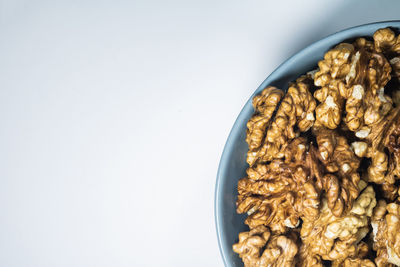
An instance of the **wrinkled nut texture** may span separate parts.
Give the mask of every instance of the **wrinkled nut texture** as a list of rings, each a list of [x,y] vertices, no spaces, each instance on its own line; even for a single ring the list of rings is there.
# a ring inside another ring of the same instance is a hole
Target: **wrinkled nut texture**
[[[372,236],[373,244],[373,248],[377,253],[377,257],[375,258],[375,262],[378,267],[386,266],[388,257],[386,246],[386,240],[385,233],[387,229],[387,225],[385,220],[386,210],[386,203],[384,200],[380,200],[377,204],[373,211],[373,214],[371,218]]]
[[[295,257],[298,251],[298,248],[296,242],[296,236],[292,234],[287,236],[283,235],[274,235],[265,226],[260,226],[247,232],[243,232],[239,234],[239,242],[233,245],[233,249],[243,260],[245,267],[271,267],[290,266],[294,266],[295,262]]]
[[[328,207],[326,198],[322,202],[320,215],[318,219],[313,221],[304,220],[300,233],[303,244],[306,248],[300,251],[307,256],[302,257],[304,258],[311,257],[308,255],[317,255],[326,260],[330,260],[340,262],[344,260],[355,253],[357,248],[357,243],[363,239],[369,231],[369,224],[368,219],[372,216],[372,211],[376,204],[375,193],[372,187],[368,186],[354,202],[353,207],[348,213],[341,217],[335,217]]]
[[[346,86],[342,82],[338,81],[339,82],[333,82],[328,86],[315,91],[314,96],[320,103],[315,110],[316,114],[317,125],[321,125],[330,129],[335,129],[339,124],[341,120],[341,116],[343,108],[343,98],[340,94],[340,88]]]
[[[310,92],[311,82],[308,77],[303,76],[296,80],[296,82],[291,84],[277,111],[274,119],[267,130],[264,144],[261,150],[262,151],[260,161],[265,162],[278,158],[282,158],[287,145],[290,141],[299,135],[299,132],[307,131],[314,123],[315,118],[314,113],[316,102]]]
[[[311,179],[311,167],[304,163],[312,161],[305,157],[312,157],[308,152],[308,146],[305,138],[301,137],[293,139],[288,145],[284,153],[284,160],[280,159],[274,160],[268,164],[259,164],[249,168],[247,171],[248,176],[239,180],[238,185],[237,213],[248,213],[248,217],[245,222],[251,229],[261,225],[269,226],[272,231],[278,233],[284,233],[290,228],[294,228],[298,226],[300,217],[316,218],[318,214],[319,204],[319,195],[316,186]]]
[[[239,180],[238,185],[237,212],[249,215],[245,221],[251,230],[239,234],[239,242],[232,247],[239,255],[246,266],[294,266],[305,267],[330,265],[334,267],[371,266],[383,267],[400,266],[400,90],[396,90],[400,80],[400,38],[389,27],[375,32],[372,41],[365,38],[358,38],[352,43],[342,43],[327,52],[318,65],[318,69],[311,71],[290,84],[286,93],[272,86],[268,87],[253,99],[254,114],[248,122],[246,141],[249,147],[247,158],[248,168],[246,177]],[[379,193],[377,201],[371,182]]]
[[[315,120],[314,111],[316,106],[316,102],[309,90],[312,82],[308,76],[303,76],[289,86],[288,90],[283,98],[283,91],[273,87],[265,88],[262,93],[253,99],[253,106],[256,112],[249,121],[247,125],[247,134],[246,141],[249,146],[249,151],[247,155],[247,162],[250,166],[254,165],[257,161],[264,162],[270,161],[274,159],[282,158],[287,143],[300,134],[296,131],[304,132],[311,128]],[[270,118],[274,113],[275,109],[277,109],[276,113],[273,119]]]
[[[249,151],[247,157],[247,161],[249,165],[253,165],[260,156],[260,148],[263,143],[265,136],[265,132],[270,122],[272,116],[277,106],[284,94],[282,90],[280,90],[275,87],[270,86],[265,89],[258,95],[253,98],[253,105],[255,112],[248,122],[247,125],[247,132],[246,141],[249,146]]]
[[[364,267],[362,266],[369,267],[374,267],[376,266],[373,261],[369,259],[365,259],[368,255],[369,251],[369,247],[367,243],[363,242],[360,242],[357,246],[355,251],[352,255],[351,253],[348,258],[347,258],[343,261],[337,260],[332,263],[332,267]]]
[[[371,158],[371,163],[368,169],[368,181],[381,184],[384,195],[388,200],[393,201],[398,195],[398,187],[394,185],[400,176],[400,117],[400,107],[394,108],[387,117],[383,120],[374,126],[367,141],[370,143],[366,156]]]
[[[351,87],[350,89],[351,93],[346,99],[345,109],[346,113],[344,121],[350,130],[356,132],[357,137],[362,138],[366,138],[368,135],[368,131],[388,113],[392,107],[392,99],[384,93],[384,87],[390,79],[391,66],[382,54],[374,53],[369,53],[363,52],[363,57],[365,57],[362,64],[356,71],[355,76],[359,77]]]
[[[384,28],[376,31],[373,36],[374,41],[375,49],[378,52],[386,52],[384,53],[391,52],[400,52],[400,37],[398,36],[396,37],[394,32],[389,28]]]
[[[349,130],[353,131],[357,131],[363,126],[364,118],[364,114],[363,99],[365,92],[365,90],[363,86],[359,84],[355,84],[351,89],[351,93],[352,92],[349,98],[347,99],[345,107],[346,115],[344,119],[344,121],[349,129]]]
[[[331,50],[326,53],[323,60],[318,62],[319,70],[315,74],[314,82],[316,86],[327,86],[332,79],[338,79],[342,78],[346,76],[350,70],[350,64],[351,56],[354,50],[353,45],[346,43],[341,43]]]
[[[314,96],[320,103],[316,109],[316,125],[321,125],[330,129],[336,129],[340,124],[342,117],[342,113],[345,113],[343,120],[351,131],[357,132],[357,137],[362,138],[367,137],[371,127],[390,111],[392,104],[391,98],[384,93],[384,87],[391,78],[390,74],[392,69],[388,61],[383,54],[374,50],[372,43],[362,38],[358,38],[354,44],[343,43],[326,53],[324,60],[319,62],[320,69],[315,75],[315,85],[323,87],[314,92]],[[400,60],[393,59],[393,66],[400,65]]]
[[[354,45],[346,43],[342,43],[326,53],[323,60],[318,63],[319,69],[315,74],[314,84],[317,86],[321,86],[322,88],[314,92],[314,96],[320,103],[316,109],[316,124],[321,125],[330,129],[336,129],[341,120],[341,116],[343,109],[343,105],[344,101],[343,94],[347,95],[348,90],[344,82],[345,77],[347,76],[352,68],[351,63],[352,55],[354,51]]]
[[[314,111],[316,107],[316,102],[311,93],[310,94],[310,89],[312,82],[308,76],[302,76],[289,86],[288,92],[287,94],[291,96],[294,104],[296,108],[296,118],[298,127],[301,132],[305,132],[313,126],[315,120]]]
[[[313,254],[310,253],[308,246],[307,246],[304,244],[302,244],[299,251],[299,262],[297,266],[300,267],[324,267],[321,257],[317,255]]]
[[[316,128],[313,132],[316,137],[320,158],[326,170],[327,174],[322,177],[322,188],[326,193],[327,202],[329,207],[335,216],[339,216],[343,213],[345,209],[350,209],[354,199],[358,197],[359,191],[358,184],[360,180],[360,177],[357,171],[360,164],[360,161],[347,142],[346,138],[338,135],[335,131],[323,128]]]
[[[373,238],[374,244],[373,249],[377,251],[377,257],[375,261],[378,267],[385,266],[389,263],[399,266],[400,264],[400,205],[395,203],[391,203],[387,204],[383,201],[380,201],[378,205],[374,210],[371,224],[373,228]]]
[[[377,52],[381,52],[385,54],[389,60],[391,67],[392,67],[394,76],[398,78],[400,77],[400,56],[399,58],[400,50],[400,37],[398,36],[396,37],[394,32],[389,28],[380,29],[376,31],[373,37],[374,38],[375,48]]]

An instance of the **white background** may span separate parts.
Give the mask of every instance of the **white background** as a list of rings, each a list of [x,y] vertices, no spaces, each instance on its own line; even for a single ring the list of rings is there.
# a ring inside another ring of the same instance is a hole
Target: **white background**
[[[335,0],[279,1],[208,0],[196,1],[0,1],[0,267],[101,266],[222,266],[214,225],[214,186],[219,159],[231,126],[247,99],[263,80],[285,59],[311,43],[331,33],[352,26],[381,20],[400,19],[400,1]]]

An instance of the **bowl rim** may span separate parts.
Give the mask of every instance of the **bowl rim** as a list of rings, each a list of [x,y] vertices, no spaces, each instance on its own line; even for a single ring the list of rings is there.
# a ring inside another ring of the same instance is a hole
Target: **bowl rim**
[[[396,24],[396,26],[400,27],[400,20],[389,20],[383,21],[373,22],[347,28],[328,35],[298,51],[284,61],[269,75],[267,77],[253,93],[243,106],[231,129],[223,149],[220,160],[217,173],[214,196],[214,217],[219,250],[225,266],[229,266],[228,256],[222,244],[221,228],[222,224],[221,225],[220,203],[222,203],[222,189],[221,185],[224,178],[224,173],[228,163],[228,156],[232,148],[234,135],[238,134],[239,129],[239,125],[243,118],[244,114],[244,109],[252,100],[254,96],[261,88],[265,88],[267,84],[274,80],[278,74],[283,69],[291,64],[304,54],[311,50],[312,50],[324,43],[332,41],[335,39],[345,39],[346,35],[355,32],[364,30],[372,26],[377,27],[377,28],[395,26],[390,24]]]

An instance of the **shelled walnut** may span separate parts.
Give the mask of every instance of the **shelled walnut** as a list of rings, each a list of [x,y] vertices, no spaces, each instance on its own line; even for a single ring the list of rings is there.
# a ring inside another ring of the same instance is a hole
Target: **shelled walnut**
[[[400,37],[393,29],[385,28],[375,32],[372,38],[364,37],[338,44],[328,51],[318,63],[318,69],[311,71],[290,83],[286,92],[270,85],[253,98],[254,115],[248,120],[246,140],[248,147],[246,176],[238,181],[237,213],[248,213],[245,221],[250,231],[240,233],[238,242],[232,248],[242,259],[246,267],[287,266],[308,267],[315,266],[352,267],[360,266],[373,267],[383,267],[400,266]]]
[[[377,257],[375,260],[378,267],[385,266],[389,263],[396,265],[400,265],[400,205],[395,203],[391,203],[387,204],[382,200],[374,211],[373,219],[371,223],[373,228],[374,248],[377,252]]]
[[[359,159],[349,145],[345,137],[338,135],[338,133],[332,130],[323,128],[316,128],[313,132],[316,137],[320,159],[326,172],[322,179],[322,188],[325,189],[328,206],[335,216],[340,216],[345,209],[350,209],[353,201],[358,195],[359,191],[358,184],[360,180],[360,177],[357,171],[360,163]]]
[[[364,242],[360,242],[356,247],[354,254],[350,254],[348,258],[341,262],[342,261],[335,261],[332,263],[332,267],[376,267],[376,266],[372,260],[366,258],[368,255],[370,250],[368,244]]]
[[[305,138],[300,137],[295,139],[288,144],[284,153],[284,159],[277,159],[265,165],[255,165],[247,170],[248,176],[238,181],[238,190],[239,194],[237,204],[237,209],[238,213],[248,213],[249,215],[245,222],[249,225],[251,229],[261,225],[269,226],[273,232],[284,233],[290,228],[296,227],[300,224],[299,217],[315,218],[318,214],[319,198],[316,184],[312,178],[313,174],[310,166],[304,165],[304,162],[311,162],[305,158],[311,156],[308,152],[308,146]]]
[[[282,158],[287,144],[293,139],[298,136],[300,132],[305,132],[314,124],[314,110],[317,103],[310,93],[311,79],[307,76],[302,76],[293,83],[290,84],[287,92],[283,98],[279,106],[273,119],[270,118],[282,97],[282,91],[273,87],[266,87],[258,98],[254,98],[253,102],[256,112],[249,121],[246,141],[249,145],[249,151],[247,155],[247,163],[251,166],[258,162],[267,162],[272,160]]]
[[[375,193],[372,187],[368,186],[354,202],[351,210],[342,216],[336,217],[328,207],[328,203],[326,199],[322,200],[320,215],[317,220],[304,220],[301,229],[300,235],[305,249],[301,250],[303,254],[300,258],[304,258],[317,256],[325,260],[335,261],[337,263],[341,262],[355,253],[358,243],[366,236],[369,231],[369,219],[372,215],[372,211],[376,204]]]
[[[246,266],[251,267],[268,266],[272,267],[293,266],[296,262],[295,257],[298,251],[297,240],[297,236],[292,233],[288,236],[282,235],[276,235],[270,232],[268,228],[263,226],[259,226],[247,232],[243,232],[239,234],[239,242],[233,245],[234,252],[238,253]]]

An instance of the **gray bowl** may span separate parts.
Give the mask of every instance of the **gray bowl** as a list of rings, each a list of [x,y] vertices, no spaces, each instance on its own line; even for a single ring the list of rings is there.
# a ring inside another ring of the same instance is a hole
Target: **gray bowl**
[[[215,219],[220,250],[225,266],[243,266],[241,259],[232,250],[232,245],[238,241],[238,233],[249,229],[244,223],[246,216],[237,214],[235,204],[237,192],[237,184],[238,180],[246,175],[245,172],[248,166],[246,162],[246,155],[248,147],[245,141],[246,131],[246,124],[253,112],[251,100],[253,96],[259,93],[265,88],[270,85],[286,90],[289,82],[294,80],[302,74],[317,67],[317,62],[323,58],[324,53],[338,43],[358,37],[363,36],[371,36],[378,28],[391,27],[398,30],[400,29],[400,21],[387,21],[368,24],[355,27],[344,30],[331,35],[313,44],[302,50],[287,60],[276,69],[258,88],[246,103],[233,126],[226,143],[224,149],[220,162],[217,177],[215,192]]]

